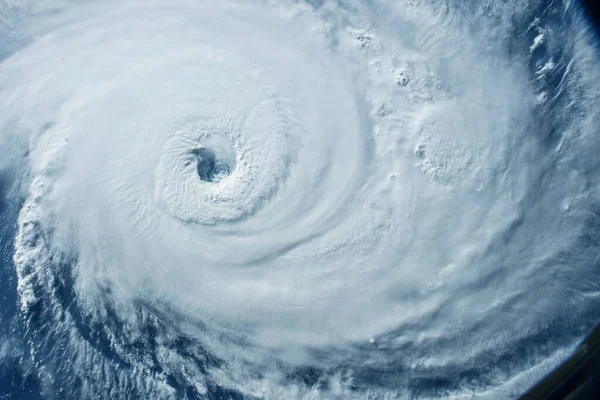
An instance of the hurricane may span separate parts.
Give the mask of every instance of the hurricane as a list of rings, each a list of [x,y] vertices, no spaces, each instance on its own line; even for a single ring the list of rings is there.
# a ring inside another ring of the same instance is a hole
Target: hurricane
[[[68,1],[4,0],[0,2],[0,208],[2,223],[0,367],[20,392],[43,399],[514,399],[564,359],[600,317],[600,55],[597,35],[580,2],[535,0],[485,1],[186,0]]]

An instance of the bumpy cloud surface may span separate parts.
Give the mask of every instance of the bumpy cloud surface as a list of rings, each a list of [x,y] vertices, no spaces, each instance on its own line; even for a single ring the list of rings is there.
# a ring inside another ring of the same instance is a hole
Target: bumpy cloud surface
[[[597,51],[581,15],[571,3],[543,6],[542,2],[439,2],[417,1],[364,2],[150,1],[2,4],[8,28],[3,25],[0,70],[0,168],[19,177],[14,202],[20,202],[13,257],[28,355],[49,396],[76,398],[204,398],[287,399],[513,398],[566,355],[597,317],[598,301],[599,102],[600,84]]]

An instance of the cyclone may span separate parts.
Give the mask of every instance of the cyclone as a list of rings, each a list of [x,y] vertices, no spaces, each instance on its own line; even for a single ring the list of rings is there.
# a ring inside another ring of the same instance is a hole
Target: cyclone
[[[1,330],[0,365],[18,358],[25,375],[38,382],[40,398],[265,399],[512,399],[565,358],[598,318],[600,138],[600,55],[596,36],[578,3],[515,0],[510,2],[426,1],[264,1],[260,0],[84,1],[2,1],[0,9],[0,136],[3,248],[11,255],[2,267],[14,275],[15,308],[8,331]]]

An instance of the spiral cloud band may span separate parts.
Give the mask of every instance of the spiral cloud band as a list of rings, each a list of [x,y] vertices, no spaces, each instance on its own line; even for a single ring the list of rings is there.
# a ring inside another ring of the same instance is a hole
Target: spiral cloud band
[[[593,321],[598,304],[597,237],[599,118],[596,108],[600,92],[597,49],[575,4],[558,4],[560,19],[536,1],[488,2],[466,7],[467,2],[359,2],[135,0],[123,1],[2,5],[20,18],[22,45],[5,53],[0,64],[0,139],[3,171],[18,171],[17,197],[20,201],[13,257],[28,346],[47,394],[67,390],[73,398],[207,398],[290,399],[513,398],[564,357]]]

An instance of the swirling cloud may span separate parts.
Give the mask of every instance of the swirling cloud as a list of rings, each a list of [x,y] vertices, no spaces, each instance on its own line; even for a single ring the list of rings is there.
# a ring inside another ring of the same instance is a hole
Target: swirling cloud
[[[596,56],[578,20],[572,29],[574,59],[553,97],[532,82],[525,58],[509,60],[503,46],[489,44],[511,28],[502,21],[472,32],[469,23],[483,16],[411,2],[400,4],[321,4],[178,0],[174,1],[83,2],[37,18],[32,42],[0,63],[0,128],[3,142],[25,151],[26,187],[14,246],[22,311],[52,321],[52,340],[63,345],[72,378],[82,395],[121,395],[130,389],[159,398],[207,395],[219,387],[253,398],[363,398],[369,393],[398,398],[412,395],[419,379],[428,387],[420,395],[439,396],[434,380],[455,374],[456,383],[439,383],[440,391],[459,394],[477,391],[500,396],[517,394],[530,380],[523,371],[550,367],[573,341],[517,360],[504,355],[573,310],[584,310],[597,289],[585,281],[593,277],[595,246],[583,243],[597,196],[597,115],[591,106],[598,95],[597,73],[588,69]],[[548,102],[581,87],[578,119],[562,119],[559,137],[551,146],[540,134],[539,121],[552,119]],[[492,10],[504,17],[510,8],[497,5]],[[459,378],[473,369],[474,382]],[[309,368],[315,378],[299,378]]]

